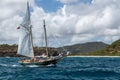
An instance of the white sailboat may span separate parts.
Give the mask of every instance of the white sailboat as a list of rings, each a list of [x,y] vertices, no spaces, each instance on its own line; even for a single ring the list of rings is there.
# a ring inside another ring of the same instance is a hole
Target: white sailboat
[[[19,40],[18,49],[17,54],[25,56],[30,58],[31,59],[26,59],[18,61],[20,64],[25,65],[43,65],[56,64],[60,59],[64,57],[62,54],[56,55],[58,56],[53,56],[49,57],[48,54],[48,50],[47,46],[48,48],[47,39],[46,28],[45,24],[45,20],[43,21],[44,25],[43,24],[45,37],[46,47],[46,54],[45,52],[46,56],[47,57],[37,59],[34,54],[33,44],[32,29],[31,21],[30,16],[29,4],[27,1],[27,7],[26,14],[21,24],[20,23],[21,34]]]

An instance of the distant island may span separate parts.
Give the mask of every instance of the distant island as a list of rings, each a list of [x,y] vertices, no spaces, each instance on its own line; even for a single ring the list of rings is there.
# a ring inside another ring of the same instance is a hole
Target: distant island
[[[77,44],[73,45],[65,46],[57,48],[49,47],[48,49],[50,54],[53,54],[56,50],[57,49],[59,51],[63,48],[67,50],[68,51],[70,51],[70,55],[68,56],[120,56],[120,40],[118,40],[114,42],[110,45],[106,44],[102,42],[89,42],[81,44]],[[0,57],[20,57],[22,56],[17,54],[16,55],[17,51],[18,46],[15,44],[11,45],[5,44],[1,44],[0,47]],[[43,47],[34,47],[36,57],[38,55],[43,55],[41,54],[45,52],[45,48]]]
[[[109,45],[107,45],[107,44],[100,49],[99,49],[95,51],[86,53],[72,54],[69,56],[120,56],[120,39],[115,41],[111,44]],[[104,43],[103,42],[103,44],[104,44]]]

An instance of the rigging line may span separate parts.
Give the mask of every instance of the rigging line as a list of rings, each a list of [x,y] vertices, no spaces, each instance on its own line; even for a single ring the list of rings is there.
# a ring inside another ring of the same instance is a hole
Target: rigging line
[[[24,27],[21,23],[20,26],[21,26],[27,30],[28,32],[29,30],[25,25]],[[32,26],[31,24],[30,28]]]
[[[53,36],[57,42],[58,44],[62,46],[62,45],[58,39],[57,39],[55,35],[53,35]],[[67,51],[64,47],[60,47],[65,51]],[[53,34],[52,31],[51,33]]]
[[[45,40],[44,31],[43,30],[45,29],[41,28],[42,29],[40,35],[41,33],[40,41],[40,45],[41,47],[45,47]]]
[[[44,46],[45,38],[44,37],[44,33],[42,32],[41,44],[43,48]]]

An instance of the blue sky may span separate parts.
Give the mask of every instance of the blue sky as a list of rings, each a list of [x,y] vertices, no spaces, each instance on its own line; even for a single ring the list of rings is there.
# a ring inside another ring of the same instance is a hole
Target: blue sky
[[[42,7],[45,11],[46,12],[55,12],[62,7],[64,6],[62,5],[66,5],[65,4],[60,2],[61,1],[55,0],[35,0],[35,2],[37,5],[38,6]],[[75,4],[73,5],[81,3],[87,4],[90,4],[92,0],[79,0],[75,3],[66,4],[67,5],[72,5]]]
[[[43,8],[46,12],[54,12],[58,10],[59,8],[63,6],[63,4],[58,1],[54,0],[35,0],[35,3],[39,6]]]

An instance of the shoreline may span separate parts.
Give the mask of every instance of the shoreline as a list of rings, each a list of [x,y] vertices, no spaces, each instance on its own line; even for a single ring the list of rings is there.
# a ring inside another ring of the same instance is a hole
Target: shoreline
[[[111,57],[118,58],[120,57],[120,56],[66,56],[69,57],[92,57],[99,58],[106,57],[110,57],[113,58]]]
[[[78,55],[74,56],[65,56],[68,57],[93,57],[97,58],[108,57],[108,58],[110,57],[113,58],[111,57],[116,58],[120,58],[120,56],[79,56],[81,55],[77,56]],[[12,56],[0,56],[0,57],[4,57],[9,58]],[[17,56],[13,56],[11,57],[15,57]],[[18,56],[18,58],[19,58],[19,57]]]

